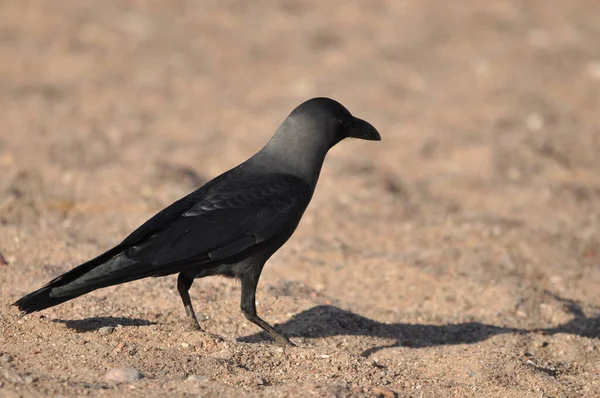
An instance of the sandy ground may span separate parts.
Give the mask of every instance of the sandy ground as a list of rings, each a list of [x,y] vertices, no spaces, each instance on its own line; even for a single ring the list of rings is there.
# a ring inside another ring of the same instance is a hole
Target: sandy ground
[[[428,397],[600,397],[600,35],[600,1],[576,1],[262,1],[3,0],[0,6],[0,253],[0,396],[375,396]],[[262,146],[293,107],[318,94],[336,98],[357,115],[372,122],[384,136],[381,143],[354,141],[337,146],[329,155],[315,196],[296,234],[266,265],[258,291],[259,313],[289,334],[299,347],[284,351],[273,345],[239,311],[239,287],[236,281],[213,277],[197,281],[190,292],[205,329],[224,338],[224,342],[188,329],[173,277],[145,280],[101,290],[41,313],[22,317],[10,303],[61,273],[116,244],[149,216],[214,176],[247,158]],[[133,367],[145,375],[140,381],[117,383],[104,379],[110,368]]]

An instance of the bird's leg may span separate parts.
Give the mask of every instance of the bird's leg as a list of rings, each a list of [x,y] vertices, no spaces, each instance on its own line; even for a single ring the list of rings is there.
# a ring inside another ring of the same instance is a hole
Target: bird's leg
[[[264,320],[257,315],[255,300],[256,288],[258,283],[259,275],[246,274],[241,277],[242,290],[241,288],[241,310],[247,319],[261,328],[265,331],[274,339],[276,344],[285,348],[286,345],[295,346],[295,344],[291,342],[287,336],[277,330]]]
[[[189,290],[192,284],[193,284],[194,278],[188,276],[181,272],[178,277],[177,284],[177,288],[183,302],[186,313],[189,318],[191,318],[191,325],[194,329],[198,330],[202,330],[196,317],[191,301],[189,294]]]

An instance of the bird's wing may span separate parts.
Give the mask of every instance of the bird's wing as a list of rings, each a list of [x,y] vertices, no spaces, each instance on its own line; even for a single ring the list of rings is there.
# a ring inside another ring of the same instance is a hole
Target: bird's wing
[[[127,257],[135,262],[160,271],[169,266],[221,260],[239,253],[257,244],[268,240],[298,222],[311,197],[311,189],[301,178],[285,174],[272,174],[239,178],[225,179],[209,187],[194,198],[185,198],[169,207],[154,217],[132,234],[121,244]]]

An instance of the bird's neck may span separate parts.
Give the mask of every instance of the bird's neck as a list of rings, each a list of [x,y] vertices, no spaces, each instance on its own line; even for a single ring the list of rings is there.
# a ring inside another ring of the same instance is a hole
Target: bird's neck
[[[283,172],[301,177],[309,184],[314,187],[318,180],[323,163],[329,147],[324,141],[325,134],[314,137],[314,134],[299,132],[291,126],[282,125],[266,146],[261,149],[262,158],[270,162]]]

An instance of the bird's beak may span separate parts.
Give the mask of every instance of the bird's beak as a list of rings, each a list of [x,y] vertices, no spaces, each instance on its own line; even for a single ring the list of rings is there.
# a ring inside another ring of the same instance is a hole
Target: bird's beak
[[[355,117],[352,126],[349,128],[348,137],[351,137],[366,140],[376,141],[380,141],[381,137],[377,130],[369,123],[361,119]]]

